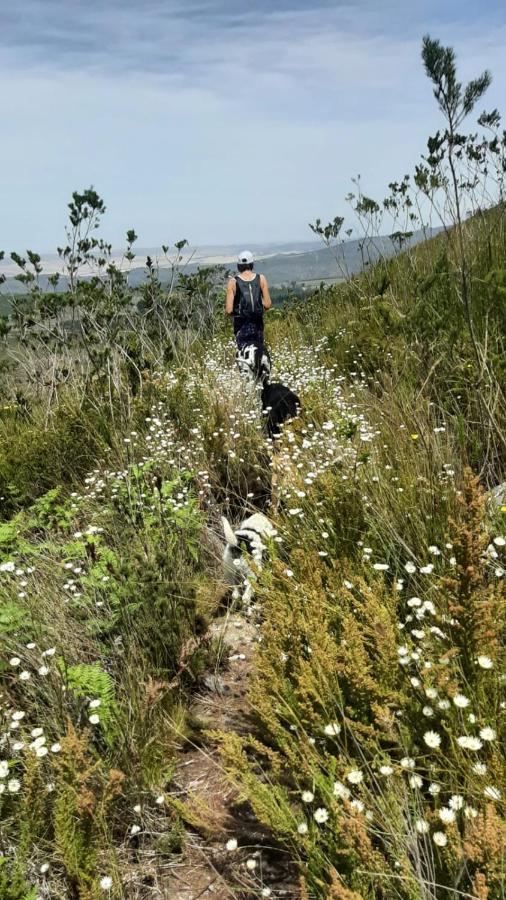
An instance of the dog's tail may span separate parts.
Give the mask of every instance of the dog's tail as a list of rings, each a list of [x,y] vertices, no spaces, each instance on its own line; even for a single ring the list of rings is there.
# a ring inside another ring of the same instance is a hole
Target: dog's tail
[[[232,527],[226,518],[223,515],[221,518],[225,538],[228,544],[234,546],[238,546],[238,540],[234,532]]]

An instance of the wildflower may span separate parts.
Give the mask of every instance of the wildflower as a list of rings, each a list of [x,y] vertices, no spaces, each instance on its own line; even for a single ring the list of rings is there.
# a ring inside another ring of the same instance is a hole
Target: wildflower
[[[23,749],[25,745],[23,741],[17,741],[12,744],[12,750],[15,751],[19,751]]]
[[[421,834],[426,834],[429,830],[429,824],[426,820],[422,819],[418,819],[415,824],[416,830]]]
[[[459,795],[452,795],[447,805],[453,810],[461,810],[464,805],[464,798]]]
[[[49,751],[47,747],[41,746],[36,749],[36,755],[38,758],[42,758],[47,755]]]
[[[56,651],[54,647],[52,647],[42,652],[42,657],[50,657],[54,655]]]
[[[337,723],[332,723],[325,726],[324,731],[327,736],[337,736],[341,730],[341,726]]]
[[[458,736],[457,741],[458,745],[464,749],[468,749],[470,750],[477,751],[481,749],[483,745],[481,739],[471,736]]]
[[[471,819],[475,818],[478,816],[478,812],[475,808],[470,806],[466,806],[464,810],[464,815],[466,818]]]
[[[100,887],[104,890],[110,890],[112,886],[113,882],[112,878],[109,876],[103,876],[100,880]]]
[[[230,838],[226,843],[226,850],[229,851],[234,851],[238,848],[238,843],[237,839],[233,838]]]
[[[470,702],[468,698],[461,694],[456,694],[453,698],[453,703],[459,708],[466,708]]]
[[[19,676],[20,680],[25,681],[29,680],[31,676],[29,672],[25,670],[21,672]]]
[[[423,566],[420,568],[420,573],[425,574],[430,574],[432,573],[434,569],[434,565],[432,564],[428,564]]]
[[[428,791],[432,796],[436,796],[440,793],[441,789],[440,785],[436,783],[431,783],[428,788]]]
[[[301,796],[302,801],[305,803],[311,803],[314,799],[314,794],[310,791],[304,791]]]
[[[271,896],[272,892],[270,888],[266,887],[262,889],[261,893],[261,897],[265,897],[267,898]]]
[[[379,770],[382,775],[387,776],[393,774],[394,769],[390,766],[386,765],[382,765]]]
[[[444,805],[443,808],[439,810],[439,817],[444,825],[451,825],[452,822],[455,822],[455,814],[453,809],[448,809]]]
[[[346,777],[348,781],[352,784],[357,785],[361,783],[363,779],[363,773],[359,770],[353,770],[348,773]]]
[[[407,757],[403,757],[405,758],[402,758],[400,764],[402,768],[413,769],[415,766],[415,760],[411,758]]]
[[[57,753],[61,751],[61,744],[57,742],[51,745],[51,752],[53,753]]]
[[[297,832],[301,835],[302,835],[306,834],[308,830],[308,825],[305,822],[301,823],[297,826]]]
[[[380,563],[375,563],[372,568],[376,570],[377,571],[388,571],[389,567],[389,565],[388,564]]]
[[[477,664],[482,668],[486,670],[493,668],[493,661],[488,657],[484,655],[477,656]]]
[[[408,561],[404,566],[405,570],[408,574],[414,574],[416,571],[416,567],[412,562]]]
[[[333,791],[334,795],[342,799],[349,799],[350,795],[350,791],[345,785],[338,781],[334,783]]]
[[[425,690],[425,695],[430,699],[436,699],[437,697],[437,690],[431,687],[427,687]]]
[[[492,786],[487,786],[484,790],[484,796],[488,799],[499,801],[501,798],[501,792],[496,787]]]
[[[354,809],[361,813],[364,811],[364,806],[363,802],[357,799],[355,799],[351,802],[350,806]]]
[[[317,809],[314,813],[314,817],[315,821],[319,824],[324,824],[328,820],[329,816],[328,811],[322,807]]]
[[[43,728],[41,727],[37,727],[33,729],[32,728],[31,735],[34,739],[40,736],[43,735]]]
[[[421,599],[417,597],[412,597],[414,598],[410,598],[407,602],[408,607],[413,608],[421,607],[422,603]]]
[[[428,546],[428,550],[432,555],[437,556],[441,554],[441,552],[439,548],[435,545]]]
[[[424,706],[422,710],[423,715],[427,717],[431,717],[435,714],[434,713],[433,709],[429,706]]]
[[[21,785],[20,781],[16,779],[12,779],[8,782],[7,786],[10,793],[16,793],[20,791]]]
[[[253,871],[257,868],[257,863],[255,859],[251,858],[246,861],[246,867],[249,871]]]
[[[500,547],[504,547],[506,544],[506,539],[502,536],[498,536],[494,538],[493,537],[493,542],[496,546]]]
[[[141,828],[139,825],[135,824],[131,826],[130,833],[131,835],[135,835],[139,833],[141,829]]]
[[[445,699],[444,699],[438,702],[438,708],[442,710],[447,710],[449,709],[451,705],[449,701]]]
[[[441,742],[441,738],[439,734],[433,731],[427,731],[424,735],[424,740],[428,747],[432,749],[436,749],[440,747]]]
[[[89,702],[89,709],[95,709],[100,707],[101,705],[101,700],[99,699],[94,699]]]
[[[93,725],[95,725],[99,723],[100,722],[100,718],[99,715],[95,714],[89,716],[89,722]]]
[[[487,766],[483,763],[479,763],[478,761],[472,768],[473,773],[474,773],[481,776],[481,775],[485,775],[487,771]]]
[[[294,574],[292,570],[290,569],[286,569],[285,572],[286,576],[292,578]]]
[[[447,839],[446,835],[442,832],[438,832],[433,833],[433,838],[434,842],[437,846],[444,847],[447,843]]]
[[[423,783],[423,779],[418,775],[414,775],[410,776],[409,781],[410,787],[414,789],[418,789],[422,787]]]
[[[419,679],[416,677],[411,677],[410,680],[411,685],[416,688],[420,687],[421,683]]]
[[[49,669],[47,666],[42,666],[38,668],[38,673],[40,676],[44,676],[48,674],[50,670]]]
[[[49,869],[50,867],[48,862],[44,863],[40,866],[39,871],[41,874],[45,874]]]
[[[495,730],[488,726],[481,729],[479,733],[481,738],[486,741],[491,741],[495,740],[497,736]]]
[[[161,805],[164,803],[165,799],[164,795],[162,794],[158,796],[157,796],[155,800],[155,802],[157,805]]]
[[[0,778],[6,778],[9,772],[9,768],[8,763],[6,760],[0,760]]]
[[[18,667],[20,665],[21,661],[22,660],[18,657],[13,657],[9,660],[9,664],[14,668]]]
[[[15,721],[19,721],[23,719],[25,717],[26,713],[23,711],[16,711],[12,714],[11,718]]]

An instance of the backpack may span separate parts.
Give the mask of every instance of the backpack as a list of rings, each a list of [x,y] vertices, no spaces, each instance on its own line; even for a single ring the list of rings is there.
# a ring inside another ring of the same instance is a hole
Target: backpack
[[[246,281],[237,276],[235,277],[236,287],[234,302],[234,315],[246,318],[262,316],[264,311],[262,299],[262,292],[259,273],[250,281]]]

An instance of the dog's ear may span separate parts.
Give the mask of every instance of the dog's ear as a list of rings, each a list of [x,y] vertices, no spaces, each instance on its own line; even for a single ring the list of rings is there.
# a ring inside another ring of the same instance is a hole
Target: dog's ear
[[[226,518],[222,516],[221,519],[225,538],[228,544],[232,546],[238,546],[238,540],[230,524]]]

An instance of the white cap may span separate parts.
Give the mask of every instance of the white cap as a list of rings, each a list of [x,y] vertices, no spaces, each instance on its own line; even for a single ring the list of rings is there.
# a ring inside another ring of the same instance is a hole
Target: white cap
[[[243,265],[249,265],[253,264],[254,260],[253,253],[247,250],[243,250],[238,256],[237,263]]]

